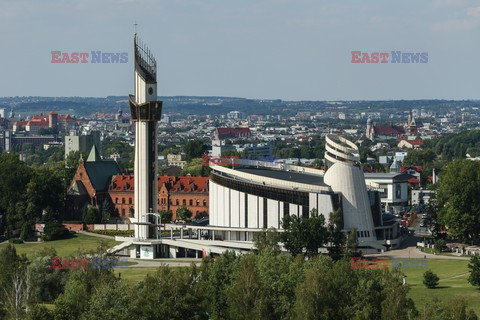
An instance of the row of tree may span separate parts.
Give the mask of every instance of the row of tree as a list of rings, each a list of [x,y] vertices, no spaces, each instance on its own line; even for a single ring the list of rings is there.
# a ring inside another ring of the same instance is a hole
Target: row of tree
[[[0,318],[15,319],[55,320],[90,319],[263,319],[423,319],[455,320],[478,319],[473,311],[467,309],[465,301],[455,299],[427,302],[426,307],[419,312],[414,303],[408,296],[409,286],[402,284],[402,273],[397,270],[352,269],[350,259],[344,258],[335,261],[327,256],[317,256],[307,260],[302,257],[282,254],[267,246],[254,252],[239,256],[230,251],[214,259],[205,258],[199,266],[179,268],[159,267],[155,273],[149,274],[140,283],[130,284],[115,274],[114,270],[94,268],[89,262],[87,269],[68,270],[52,268],[51,258],[56,256],[56,252],[50,249],[37,253],[30,261],[16,254],[14,247],[9,245],[0,251]],[[113,259],[105,254],[106,246],[102,245],[96,252],[82,252],[75,254],[77,258]],[[54,304],[50,310],[44,307],[44,303]]]

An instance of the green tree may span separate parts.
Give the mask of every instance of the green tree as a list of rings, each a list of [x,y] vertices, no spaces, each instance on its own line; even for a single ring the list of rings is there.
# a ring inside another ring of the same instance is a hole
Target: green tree
[[[11,153],[2,153],[0,156],[0,212],[6,213],[6,230],[9,235],[15,230],[19,230],[24,222],[25,207],[22,200],[26,187],[32,176],[32,170],[23,162],[19,160],[18,155]],[[16,205],[20,202],[20,208]]]
[[[288,215],[283,218],[282,225],[284,230],[281,234],[281,239],[284,244],[285,248],[294,256],[302,254],[304,249],[303,229],[302,222],[301,218],[295,215]]]
[[[429,164],[433,163],[433,162],[436,157],[435,153],[431,150],[410,150],[404,159],[403,164],[406,165],[419,165],[426,166]]]
[[[203,176],[205,177],[210,175],[211,169],[209,166],[204,165],[203,160],[202,158],[194,158],[187,162],[182,170],[182,175],[187,176],[185,175],[198,176]]]
[[[439,253],[440,253],[447,249],[446,241],[442,239],[436,239],[435,242],[434,247],[436,252]]]
[[[170,319],[174,320],[179,319],[207,319],[201,307],[202,303],[198,270],[194,265],[189,268],[179,268],[174,270],[168,267],[161,267],[152,275],[148,274],[143,282],[137,287],[136,298],[133,302],[136,312],[135,316],[140,319]]]
[[[297,255],[304,252],[308,256],[313,256],[318,255],[318,249],[325,245],[328,239],[328,232],[325,223],[325,219],[323,215],[318,215],[316,209],[312,209],[309,217],[299,217],[295,215],[288,215],[283,218],[282,223],[284,231],[281,235],[281,239],[286,249],[293,255]]]
[[[280,234],[276,230],[275,228],[271,228],[263,232],[255,233],[254,240],[254,245],[257,251],[261,252],[265,250],[270,250],[275,253],[279,253],[280,251],[279,243],[281,240]]]
[[[227,251],[213,261],[212,259],[208,258],[204,259],[202,265],[202,270],[204,274],[206,274],[205,280],[203,283],[202,290],[204,294],[208,312],[211,315],[212,319],[228,319],[228,315],[227,292],[232,284],[234,271],[238,258],[234,251]]]
[[[101,218],[100,216],[100,212],[97,207],[91,206],[87,206],[83,216],[83,222],[86,224],[92,224],[100,222]]]
[[[25,256],[21,256],[17,255],[15,248],[9,244],[0,250],[0,308],[12,319],[19,319],[23,318],[31,305],[33,301],[30,278],[31,277],[31,273],[28,267],[28,261]]]
[[[50,302],[55,300],[64,290],[66,282],[68,278],[68,270],[62,269],[52,269],[52,258],[57,256],[55,249],[48,247],[35,252],[29,265],[31,272],[32,289],[33,291],[32,295],[37,302]]]
[[[57,222],[52,222],[50,221],[45,224],[43,235],[43,239],[46,241],[50,241],[64,239],[70,237],[70,233],[61,223]]]
[[[127,283],[120,280],[116,280],[108,284],[103,284],[94,290],[91,300],[83,316],[83,319],[87,320],[98,320],[111,319],[126,320],[135,318],[136,314],[134,311],[131,303],[134,299],[130,294],[130,289]]]
[[[42,218],[42,214],[47,208],[54,213],[54,218],[58,218],[63,214],[65,203],[64,204],[65,192],[62,174],[53,168],[45,167],[37,168],[26,187],[24,199],[26,204],[26,213],[27,219],[31,221],[36,218]]]
[[[357,291],[357,276],[351,268],[349,261],[345,260],[341,260],[334,264],[330,257],[320,256],[312,260],[305,271],[304,281],[298,284],[296,291],[294,309],[294,319],[348,319],[352,318],[352,310],[356,307],[352,305],[352,295],[348,293]]]
[[[338,258],[343,253],[345,245],[346,239],[344,232],[342,231],[343,227],[343,216],[342,209],[340,208],[335,211],[336,212],[331,212],[329,221],[327,226],[328,236],[328,244],[329,242],[328,250],[331,256]]]
[[[448,227],[449,234],[463,241],[474,241],[479,239],[480,229],[480,197],[477,196],[480,194],[480,163],[476,161],[464,160],[457,160],[445,166],[440,176],[440,181],[438,185],[438,205],[440,209],[439,216],[441,222]]]
[[[90,295],[88,283],[84,281],[80,278],[72,278],[67,281],[65,288],[65,290],[55,301],[54,320],[64,320],[79,319],[88,307],[90,299]]]
[[[256,268],[256,260],[254,255],[248,254],[249,255],[242,256],[238,262],[237,269],[234,274],[232,286],[228,290],[227,298],[229,310],[229,319],[236,319],[240,320],[245,319],[270,319],[267,309],[266,297],[261,284],[261,280]]]
[[[432,232],[432,233],[435,237],[437,235],[439,230],[440,230],[440,225],[438,219],[438,207],[437,202],[435,198],[435,196],[432,196],[429,201],[425,206],[424,213],[425,217],[424,220],[426,224]]]
[[[171,221],[172,221],[173,214],[171,210],[161,210],[160,213],[162,221],[163,222],[167,223]]]
[[[262,290],[262,308],[266,308],[268,316],[263,319],[291,319],[295,299],[291,299],[295,296],[295,289],[299,283],[303,280],[304,275],[305,263],[303,257],[299,256],[294,258],[290,255],[286,255],[270,250],[264,250],[255,256],[255,263],[256,273],[260,280],[260,286]]]
[[[28,320],[51,320],[53,316],[49,310],[44,306],[39,304],[36,304],[28,311],[25,319]]]
[[[475,256],[473,257],[472,257],[468,266],[470,270],[470,274],[468,280],[469,283],[474,286],[480,286],[480,257],[476,256]]]
[[[106,197],[103,202],[102,205],[102,213],[109,213],[107,214],[112,215],[114,211],[113,207],[109,198],[107,197]]]
[[[190,140],[185,144],[184,149],[184,153],[185,151],[187,161],[189,161],[195,158],[201,157],[202,153],[203,155],[207,149],[207,147],[203,141],[201,140]]]
[[[176,218],[179,219],[184,220],[191,219],[192,215],[192,212],[184,205],[180,207],[176,210]]]
[[[465,300],[456,297],[441,300],[435,297],[426,302],[424,308],[420,312],[419,320],[477,320],[478,318],[474,311],[470,309],[467,311],[467,304]]]
[[[347,235],[346,246],[349,252],[352,253],[356,252],[358,247],[357,230],[356,228],[352,228],[348,233]]]
[[[423,283],[427,288],[432,289],[437,287],[439,281],[439,277],[435,274],[429,270],[427,270],[424,274],[423,279]]]

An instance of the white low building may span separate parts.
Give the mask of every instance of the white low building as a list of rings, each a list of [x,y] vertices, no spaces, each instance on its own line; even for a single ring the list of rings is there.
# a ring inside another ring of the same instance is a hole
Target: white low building
[[[387,211],[397,213],[401,211],[404,207],[408,205],[408,179],[413,177],[411,175],[403,173],[365,173],[365,180],[367,187],[371,190],[380,191],[382,207]]]

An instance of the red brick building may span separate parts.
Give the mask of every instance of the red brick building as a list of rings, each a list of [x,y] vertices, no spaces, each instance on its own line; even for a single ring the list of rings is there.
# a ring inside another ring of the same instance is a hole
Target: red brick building
[[[65,220],[82,220],[84,209],[88,204],[100,208],[106,199],[109,200],[108,188],[110,184],[112,176],[119,174],[121,170],[116,162],[112,160],[102,160],[94,144],[86,161],[81,160],[74,176],[67,191],[66,212]]]
[[[180,177],[164,176],[158,177],[158,210],[171,210],[173,215],[172,219],[176,220],[176,210],[184,205],[191,211],[194,217],[199,213],[206,212],[208,215],[208,177],[196,177],[184,176]],[[119,218],[128,222],[130,217],[134,215],[134,175],[114,175],[108,191],[114,207],[115,213]]]

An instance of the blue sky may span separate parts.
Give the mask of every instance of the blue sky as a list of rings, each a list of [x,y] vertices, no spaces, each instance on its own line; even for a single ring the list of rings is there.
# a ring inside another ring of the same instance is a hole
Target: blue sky
[[[92,96],[125,95],[132,92],[132,51],[133,23],[138,22],[138,31],[158,60],[159,95],[208,95],[291,100],[472,99],[480,99],[480,1],[467,0],[337,1],[305,0],[91,0],[80,1],[25,0],[0,0],[0,96]],[[125,64],[51,64],[51,50],[71,53],[98,50],[105,52],[128,52],[129,62]],[[428,52],[429,61],[425,64],[351,64],[351,53],[354,49],[364,52]]]

